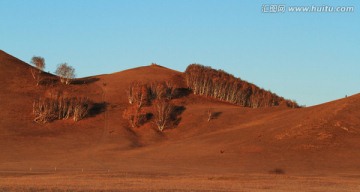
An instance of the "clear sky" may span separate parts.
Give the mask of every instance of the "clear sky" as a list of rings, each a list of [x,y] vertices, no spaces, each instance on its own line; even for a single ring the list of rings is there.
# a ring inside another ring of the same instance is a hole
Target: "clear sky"
[[[338,0],[325,1],[297,0],[250,0],[246,1],[216,0],[0,0],[0,48],[28,63],[33,55],[45,57],[46,63],[46,71],[54,72],[57,64],[66,62],[76,68],[77,77],[81,77],[115,72],[139,66],[147,65],[153,62],[183,72],[190,63],[198,63],[218,69],[222,69],[234,75],[287,98],[296,100],[300,104],[309,106],[322,103],[360,92],[360,0]],[[272,4],[289,6],[353,6],[355,11],[346,13],[312,12],[302,12],[264,13],[262,9],[264,4],[267,12]]]

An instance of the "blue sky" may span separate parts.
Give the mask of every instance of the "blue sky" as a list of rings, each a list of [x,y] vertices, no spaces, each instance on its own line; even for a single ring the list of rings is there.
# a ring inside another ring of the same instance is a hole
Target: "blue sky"
[[[347,0],[317,1],[252,0],[246,1],[214,0],[63,0],[0,0],[0,49],[5,51],[27,62],[36,54],[46,59],[46,71],[54,72],[57,64],[66,62],[76,68],[77,77],[81,77],[115,72],[139,66],[147,65],[153,62],[183,72],[190,63],[198,63],[218,69],[222,69],[234,75],[287,98],[293,99],[304,105],[308,106],[322,103],[360,92],[360,11],[360,2]],[[261,11],[262,5],[283,4],[287,6],[354,6],[354,13],[265,13]]]

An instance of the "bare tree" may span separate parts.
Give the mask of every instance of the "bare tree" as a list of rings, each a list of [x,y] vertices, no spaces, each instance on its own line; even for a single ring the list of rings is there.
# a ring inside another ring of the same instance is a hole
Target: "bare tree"
[[[212,108],[209,107],[207,111],[208,119],[207,118],[208,123],[212,118],[213,120],[213,113]]]
[[[162,100],[157,100],[154,104],[155,115],[154,113],[155,120],[155,123],[161,132],[167,127],[171,120],[171,115],[173,111],[173,105],[168,101],[164,99],[160,99]]]
[[[55,72],[60,78],[61,83],[70,84],[72,79],[75,78],[75,69],[71,66],[70,66],[66,63],[61,63],[63,64],[59,64]]]
[[[128,100],[130,104],[134,104],[139,108],[144,107],[142,106],[146,105],[149,100],[148,87],[146,84],[144,84],[137,82],[132,82],[129,86],[129,88],[125,91],[127,92]]]
[[[86,117],[89,113],[90,108],[90,104],[89,99],[85,97],[86,98],[80,98],[75,100],[73,106],[73,119],[74,121],[78,121]]]
[[[129,86],[129,87],[126,91],[128,98],[128,100],[129,104],[133,104],[135,101],[135,94],[136,90],[134,89],[136,89],[134,83],[131,83]]]
[[[37,56],[33,56],[31,60],[31,64],[32,64],[38,69],[42,71],[44,70],[45,66],[45,59],[42,57]]]
[[[33,106],[34,121],[40,123],[45,123],[50,122],[57,119],[67,119],[72,117],[74,121],[78,121],[86,117],[89,113],[91,107],[91,103],[88,98],[84,97],[67,98],[60,96],[61,97],[49,98],[41,98],[34,101]]]
[[[30,62],[30,63],[36,67],[36,69],[32,68],[31,67],[30,71],[32,75],[32,76],[36,82],[37,87],[40,83],[42,79],[41,76],[42,71],[45,69],[45,59],[42,57],[37,56],[33,56]]]
[[[123,112],[123,118],[127,119],[128,120],[131,127],[134,128],[138,127],[144,123],[146,119],[146,117],[141,107],[139,108],[135,105],[133,105],[129,107]]]
[[[40,123],[45,123],[50,122],[56,119],[56,105],[54,101],[55,100],[48,99],[44,99],[40,98],[40,99],[34,101],[33,104],[33,111],[34,117],[35,115],[34,121]]]

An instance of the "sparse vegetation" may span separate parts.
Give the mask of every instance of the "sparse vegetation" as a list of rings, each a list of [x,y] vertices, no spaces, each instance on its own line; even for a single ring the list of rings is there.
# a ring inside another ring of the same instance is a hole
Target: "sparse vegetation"
[[[148,106],[152,106],[151,111],[152,111],[151,115],[154,115],[154,122],[158,129],[162,132],[169,124],[172,119],[172,115],[174,107],[170,102],[174,95],[174,85],[170,82],[154,82],[146,84],[138,82],[132,82],[129,86],[127,91],[128,101],[130,105],[123,113],[123,117],[129,121],[130,126],[134,128],[139,126],[143,124],[148,120],[147,115],[143,112],[143,107]]]
[[[55,74],[59,76],[61,84],[62,83],[67,84],[67,85],[71,83],[71,80],[75,78],[75,70],[71,65],[70,67],[67,63],[63,63],[58,65],[56,70],[55,73]]]
[[[192,64],[187,67],[185,72],[186,78],[186,82],[188,86],[192,90],[194,94],[207,96],[211,97],[238,105],[242,106],[255,108],[262,107],[267,107],[276,106],[284,103],[289,107],[299,107],[297,103],[294,101],[287,100],[269,91],[260,88],[255,85],[234,77],[233,75],[229,74],[222,70],[216,70],[209,67],[204,66],[197,64]]]
[[[42,79],[41,76],[42,73],[45,68],[45,59],[42,57],[37,56],[33,56],[30,63],[33,65],[34,65],[35,68],[31,68],[30,71],[32,75],[32,76],[36,82],[37,87],[40,83]]]
[[[88,98],[84,97],[74,97],[70,98],[60,97],[54,98],[39,98],[33,102],[33,113],[35,117],[33,121],[40,123],[47,123],[56,120],[64,119],[73,118],[74,121],[79,121],[87,116],[91,107],[91,103]]]

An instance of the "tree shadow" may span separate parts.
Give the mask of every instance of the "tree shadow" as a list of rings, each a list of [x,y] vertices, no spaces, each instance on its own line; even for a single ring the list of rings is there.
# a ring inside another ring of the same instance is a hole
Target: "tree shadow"
[[[213,112],[211,116],[211,119],[216,119],[223,113],[221,112]]]
[[[147,123],[148,122],[150,122],[154,115],[151,113],[149,112],[145,114],[141,114],[139,120],[140,118],[139,122],[139,126],[141,126]]]
[[[74,79],[71,83],[71,84],[78,85],[85,84],[89,84],[93,83],[100,80],[98,79],[100,78],[92,77],[85,77],[87,78]]]
[[[285,171],[283,169],[279,168],[275,168],[275,169],[269,171],[270,174],[285,174]]]
[[[49,87],[57,84],[58,83],[58,79],[56,78],[47,77],[45,78],[44,78],[39,81],[39,85]]]
[[[132,129],[130,127],[126,127],[126,131],[127,131],[129,137],[128,138],[131,142],[129,146],[129,147],[133,149],[136,148],[143,147],[143,144],[140,142],[138,134]]]
[[[187,88],[175,88],[173,92],[173,98],[180,98],[188,96],[191,92],[191,90]]]
[[[107,107],[108,107],[108,103],[104,102],[100,102],[102,103],[93,103],[93,104],[89,112],[89,117],[93,117],[106,111]]]
[[[184,112],[186,108],[183,106],[175,106],[174,105],[173,110],[170,117],[171,118],[171,122],[174,122],[172,123],[174,128],[176,126],[180,123],[181,120],[181,117],[180,117],[183,112]]]
[[[150,113],[147,113],[145,114],[146,122],[150,121],[153,117],[154,115],[153,114],[149,112]]]

